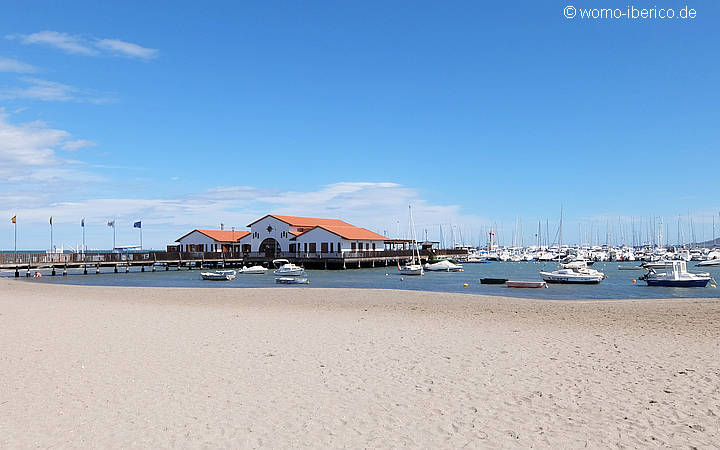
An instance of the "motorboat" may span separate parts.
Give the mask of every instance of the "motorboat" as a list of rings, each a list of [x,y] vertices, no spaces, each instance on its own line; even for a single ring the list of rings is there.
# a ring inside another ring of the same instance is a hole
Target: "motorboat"
[[[618,266],[618,270],[645,270],[645,268],[643,266],[639,265],[627,265],[625,266]]]
[[[665,268],[666,264],[668,263],[672,263],[672,261],[664,259],[663,260],[653,261],[649,261],[642,264],[642,266],[646,269],[660,269]]]
[[[578,284],[596,284],[601,282],[606,277],[603,273],[594,269],[589,269],[584,261],[574,261],[569,263],[561,265],[561,268],[550,272],[545,272],[541,271],[540,274],[543,280],[549,283]]]
[[[509,280],[505,283],[508,288],[546,288],[548,284],[544,281],[525,281]]]
[[[274,271],[274,274],[278,276],[288,277],[301,276],[305,274],[304,268],[288,262],[284,264],[280,267]]]
[[[292,276],[282,276],[275,278],[275,282],[279,284],[309,284],[308,277]]]
[[[201,276],[203,280],[218,281],[230,281],[234,279],[236,275],[236,270],[221,270],[217,271],[207,272],[202,272]]]
[[[638,279],[645,280],[648,286],[685,287],[705,287],[711,279],[710,273],[688,273],[685,261],[669,261],[664,265],[665,272],[656,272],[655,269],[650,269],[649,272]]]
[[[243,267],[239,272],[243,274],[265,274],[269,269],[259,265],[254,265],[256,266],[247,267]]]
[[[461,264],[456,264],[448,260],[442,260],[432,263],[428,262],[423,266],[424,270],[431,271],[458,272],[462,272],[463,268]]]
[[[720,259],[710,259],[712,260],[708,260],[697,262],[697,266],[707,267],[705,266],[720,266]]]
[[[274,259],[272,262],[273,266],[277,269],[286,264],[289,264],[289,261],[286,259]]]

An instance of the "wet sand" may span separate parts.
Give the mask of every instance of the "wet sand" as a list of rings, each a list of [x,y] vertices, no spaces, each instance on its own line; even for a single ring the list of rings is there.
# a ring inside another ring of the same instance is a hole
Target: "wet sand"
[[[0,280],[0,447],[272,447],[422,447],[426,448],[667,446],[709,448],[720,443],[720,299],[555,301],[404,291],[289,288],[285,289],[182,289],[48,285],[26,280]]]

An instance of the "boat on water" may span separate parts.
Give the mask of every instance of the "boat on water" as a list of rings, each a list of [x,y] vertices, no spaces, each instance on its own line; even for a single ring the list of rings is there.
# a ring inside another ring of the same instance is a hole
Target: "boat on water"
[[[239,272],[243,274],[265,274],[269,269],[262,266],[256,265],[255,266],[247,267],[243,267]]]
[[[400,275],[419,276],[424,276],[424,271],[423,266],[421,263],[415,229],[412,214],[411,206],[409,204],[409,212],[410,228],[413,234],[412,247],[412,256],[411,260],[401,267],[398,261],[398,270]],[[417,263],[416,260],[416,255],[417,257]]]
[[[664,265],[665,272],[657,272],[652,268],[644,275],[638,279],[646,281],[648,286],[683,287],[705,287],[711,279],[710,273],[695,273],[687,272],[686,261],[669,261]]]
[[[428,262],[423,266],[424,270],[429,271],[456,272],[462,272],[463,268],[461,264],[456,264],[448,260],[442,260],[432,263]]]
[[[664,260],[652,261],[644,262],[641,266],[646,269],[660,269],[665,268],[665,267],[667,263],[672,263],[672,261],[662,259]]]
[[[645,270],[645,268],[643,266],[639,265],[632,265],[630,266],[618,266],[618,270]]]
[[[720,266],[720,259],[711,259],[713,260],[708,260],[697,262],[697,266],[705,267],[710,266]]]
[[[290,277],[295,277],[305,275],[305,269],[290,262],[284,264],[274,271],[275,276]]]
[[[292,276],[282,276],[275,278],[275,283],[280,284],[309,284],[308,277]]]
[[[544,281],[525,281],[513,280],[509,280],[505,282],[505,283],[508,288],[546,288],[548,284]]]
[[[485,278],[481,278],[480,283],[483,284],[505,284],[508,280],[509,279],[501,278],[493,278],[487,277]]]
[[[235,279],[236,274],[236,270],[219,270],[221,271],[204,272],[200,273],[203,280],[216,281],[230,281]]]
[[[573,262],[561,265],[561,268],[550,272],[545,272],[541,271],[540,274],[543,280],[549,283],[576,284],[599,284],[605,277],[604,273],[596,270],[588,268],[584,261],[575,261]]]

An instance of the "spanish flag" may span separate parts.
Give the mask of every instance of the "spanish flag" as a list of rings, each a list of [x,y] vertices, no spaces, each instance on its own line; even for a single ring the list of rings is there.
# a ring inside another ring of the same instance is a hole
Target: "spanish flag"
[[[11,223],[16,224],[16,216],[13,216],[11,219]]]

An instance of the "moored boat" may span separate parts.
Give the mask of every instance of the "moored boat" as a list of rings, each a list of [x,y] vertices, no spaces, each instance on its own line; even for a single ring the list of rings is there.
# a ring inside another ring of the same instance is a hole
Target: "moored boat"
[[[505,283],[508,288],[542,288],[547,287],[547,283],[544,281],[525,281],[513,280],[509,280]]]
[[[243,267],[239,272],[243,274],[262,274],[266,273],[269,269],[262,266],[256,265],[255,266],[247,267]]]
[[[456,272],[462,272],[463,268],[461,264],[456,264],[448,260],[442,260],[432,263],[426,263],[423,268],[428,271],[433,271]]]
[[[509,279],[501,278],[493,278],[485,277],[487,278],[483,278],[480,280],[481,284],[505,284],[508,280]]]
[[[308,277],[290,276],[275,277],[275,282],[279,284],[309,284]]]
[[[657,272],[653,269],[649,269],[648,273],[638,279],[645,280],[648,286],[683,287],[705,287],[711,279],[709,273],[688,273],[685,261],[668,261],[665,265],[665,272]]]
[[[601,272],[587,267],[585,261],[574,261],[574,262],[563,264],[560,269],[549,272],[545,272],[541,271],[540,274],[544,281],[551,283],[574,284],[599,284],[606,276]]]
[[[216,281],[230,281],[234,279],[236,275],[236,271],[232,270],[219,270],[221,271],[204,272],[200,273],[203,280]]]
[[[305,274],[305,270],[301,267],[291,263],[286,263],[274,271],[274,275],[286,277],[301,276]]]

